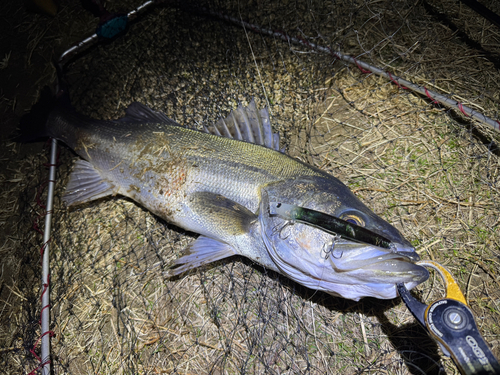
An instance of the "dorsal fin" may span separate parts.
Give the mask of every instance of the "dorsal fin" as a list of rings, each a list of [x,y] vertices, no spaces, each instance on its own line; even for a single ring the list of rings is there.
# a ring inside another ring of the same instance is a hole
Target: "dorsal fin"
[[[124,117],[114,121],[114,122],[129,123],[165,123],[171,125],[182,126],[176,122],[163,113],[155,111],[147,106],[143,104],[136,102],[132,102],[126,110],[126,113]]]
[[[241,104],[224,119],[221,118],[217,123],[208,127],[204,127],[204,131],[208,133],[257,144],[279,151],[283,152],[279,146],[279,134],[272,132],[271,124],[269,114],[267,108],[263,108],[259,112],[253,99],[247,107],[243,107]]]
[[[285,152],[280,147],[280,140],[279,133],[273,133],[268,110],[265,108],[258,110],[253,99],[247,107],[243,107],[241,104],[224,119],[221,118],[216,124],[208,127],[204,127],[204,131],[207,133],[248,142],[260,145],[282,152]],[[177,126],[182,126],[163,113],[155,111],[147,106],[137,102],[133,102],[129,106],[124,117],[113,121],[119,123],[162,123]]]

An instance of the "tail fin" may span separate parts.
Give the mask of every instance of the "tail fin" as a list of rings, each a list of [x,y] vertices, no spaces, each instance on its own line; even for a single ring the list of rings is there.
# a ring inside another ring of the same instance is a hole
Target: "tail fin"
[[[39,99],[32,107],[29,113],[21,117],[18,135],[15,137],[15,141],[24,143],[37,141],[50,135],[47,126],[47,121],[50,113],[55,107],[58,101],[58,100],[52,93],[49,87],[45,86],[41,91]]]

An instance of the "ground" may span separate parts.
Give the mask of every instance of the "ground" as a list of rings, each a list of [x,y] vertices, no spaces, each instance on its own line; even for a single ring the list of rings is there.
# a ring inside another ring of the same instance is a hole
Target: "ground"
[[[422,257],[445,263],[459,283],[493,352],[499,356],[499,170],[498,133],[459,112],[438,104],[317,51],[237,26],[199,9],[177,8],[165,5],[133,24],[126,36],[98,46],[67,65],[73,103],[79,111],[97,118],[119,118],[132,101],[142,102],[193,128],[226,116],[230,110],[255,98],[259,106],[267,106],[288,153],[336,175],[379,215],[400,229]],[[69,210],[59,201],[75,155],[61,146],[51,252],[52,358],[55,373],[380,373],[457,373],[453,364],[422,331],[399,300],[381,301],[367,299],[355,303],[306,289],[243,258],[229,259],[171,281],[164,277],[166,268],[196,236],[171,226],[130,201],[118,197]],[[0,357],[6,373],[28,373],[37,368],[39,351],[40,277],[40,236],[34,228],[42,227],[48,148],[46,143],[21,144],[13,142],[13,131],[45,85],[53,86],[56,74],[52,63],[65,49],[93,32],[98,20],[77,2],[61,0],[56,17],[30,12],[14,1],[0,4],[0,113],[1,119],[0,178],[3,206],[0,210],[0,302]],[[206,6],[229,15],[341,51],[450,97],[496,119],[500,110],[498,66],[500,51],[497,27],[454,0],[415,2],[291,2],[267,3],[209,2]],[[434,276],[415,293],[426,302],[440,296],[440,281]],[[138,6],[140,1],[119,4],[109,1],[106,6],[113,12]],[[496,4],[483,2],[497,13]]]

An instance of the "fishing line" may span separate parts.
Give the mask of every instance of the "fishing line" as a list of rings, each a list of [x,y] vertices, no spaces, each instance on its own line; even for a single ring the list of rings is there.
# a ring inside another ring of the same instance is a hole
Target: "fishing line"
[[[325,47],[309,41],[307,38],[290,36],[286,32],[269,29],[242,20],[240,14],[240,19],[226,15],[220,12],[214,11],[207,8],[190,9],[202,14],[207,14],[237,25],[243,27],[246,33],[247,28],[257,33],[281,39],[287,42],[304,46],[310,49],[322,52],[331,55],[337,59],[356,65],[362,73],[372,73],[384,77],[392,82],[401,89],[409,89],[427,97],[433,104],[437,101],[449,107],[456,109],[468,118],[472,118],[482,123],[489,125],[497,131],[500,131],[500,121],[491,118],[467,106],[460,102],[434,91],[428,90],[428,88],[399,77],[389,72],[351,56],[338,51],[334,51],[329,47]]]
[[[243,28],[246,37],[251,51],[255,66],[256,67],[260,82],[263,90],[267,105],[268,110],[271,114],[272,116],[271,108],[268,98],[268,95],[265,88],[261,75],[260,70],[256,61],[256,58],[246,29],[240,10],[240,4],[238,1],[238,11]]]

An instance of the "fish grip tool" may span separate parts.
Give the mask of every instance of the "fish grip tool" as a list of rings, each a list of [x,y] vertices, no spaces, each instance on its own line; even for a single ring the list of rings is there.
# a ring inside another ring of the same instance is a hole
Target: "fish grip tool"
[[[424,328],[431,337],[438,342],[444,354],[451,357],[462,374],[466,375],[473,374],[489,375],[500,374],[500,365],[481,335],[476,324],[475,319],[457,283],[449,271],[439,263],[429,260],[423,260],[416,263],[421,266],[432,268],[438,272],[442,278],[445,285],[445,297],[428,304],[423,303],[413,297],[403,283],[397,285],[398,292],[407,307],[416,319]]]

